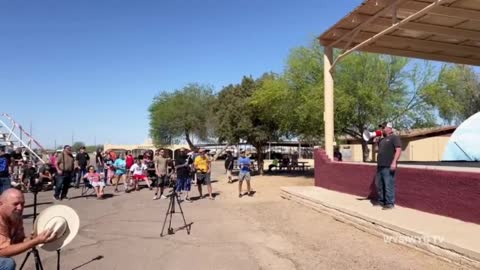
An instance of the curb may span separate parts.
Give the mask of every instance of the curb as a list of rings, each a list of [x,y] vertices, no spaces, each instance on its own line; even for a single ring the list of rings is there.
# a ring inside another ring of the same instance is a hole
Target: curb
[[[384,238],[391,237],[396,239],[407,238],[415,239],[424,237],[421,233],[405,229],[383,221],[373,219],[353,211],[347,210],[337,206],[331,205],[320,200],[311,198],[293,190],[290,187],[281,188],[281,197],[302,204],[322,213],[328,214],[338,221],[351,225],[358,229],[376,236]],[[471,267],[475,269],[480,269],[480,254],[471,250],[469,250],[447,242],[436,243],[430,239],[426,241],[415,241],[391,242],[409,247],[458,265]]]

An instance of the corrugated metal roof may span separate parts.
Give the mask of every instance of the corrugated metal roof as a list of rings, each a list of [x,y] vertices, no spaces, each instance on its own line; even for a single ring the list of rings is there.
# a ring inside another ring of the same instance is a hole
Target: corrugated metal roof
[[[398,27],[382,35],[376,36],[371,43],[359,48],[358,51],[362,51],[433,60],[472,65],[480,65],[480,0],[365,0],[362,4],[321,35],[319,39],[323,46],[330,46],[347,50],[353,48],[362,42],[366,41],[390,27],[397,24]],[[429,9],[423,13],[415,14],[425,8]],[[431,8],[427,8],[434,3],[438,4]]]

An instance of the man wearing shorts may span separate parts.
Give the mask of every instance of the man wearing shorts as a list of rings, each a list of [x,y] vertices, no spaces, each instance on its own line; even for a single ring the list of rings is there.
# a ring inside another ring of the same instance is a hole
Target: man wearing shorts
[[[251,162],[250,158],[246,157],[245,152],[246,151],[241,151],[241,156],[238,160],[238,165],[240,170],[239,173],[239,198],[241,198],[243,194],[242,193],[242,184],[244,180],[247,182],[247,193],[249,196],[253,196],[253,191],[252,193],[251,188],[250,181],[251,177],[250,173],[251,169]]]
[[[167,197],[163,195],[164,189],[165,186],[168,185],[168,177],[169,179],[168,171],[168,164],[170,164],[171,159],[167,157],[163,148],[158,151],[158,155],[155,155],[153,162],[154,162],[157,178],[156,189],[155,194],[153,198],[155,200],[160,199],[158,198],[166,199]]]
[[[202,198],[202,186],[203,184],[207,185],[207,189],[209,194],[209,199],[213,200],[214,198],[212,195],[212,191],[210,175],[210,159],[206,156],[206,152],[204,148],[199,150],[199,155],[195,158],[194,162],[194,166],[196,173],[198,190],[199,192],[200,198]]]

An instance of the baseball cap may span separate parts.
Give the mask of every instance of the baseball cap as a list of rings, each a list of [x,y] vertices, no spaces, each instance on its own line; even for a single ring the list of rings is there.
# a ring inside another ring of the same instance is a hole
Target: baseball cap
[[[381,124],[380,127],[384,128],[388,127],[389,128],[393,128],[393,124],[390,122],[385,122]]]

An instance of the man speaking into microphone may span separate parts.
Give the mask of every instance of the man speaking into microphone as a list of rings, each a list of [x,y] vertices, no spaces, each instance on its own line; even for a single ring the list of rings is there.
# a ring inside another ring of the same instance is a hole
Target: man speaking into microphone
[[[378,205],[383,207],[382,209],[386,210],[393,209],[395,204],[395,175],[397,168],[397,163],[401,154],[401,138],[393,133],[393,127],[392,123],[386,122],[381,125],[382,128],[383,138],[379,139],[378,146],[377,171],[375,181],[377,192]]]

